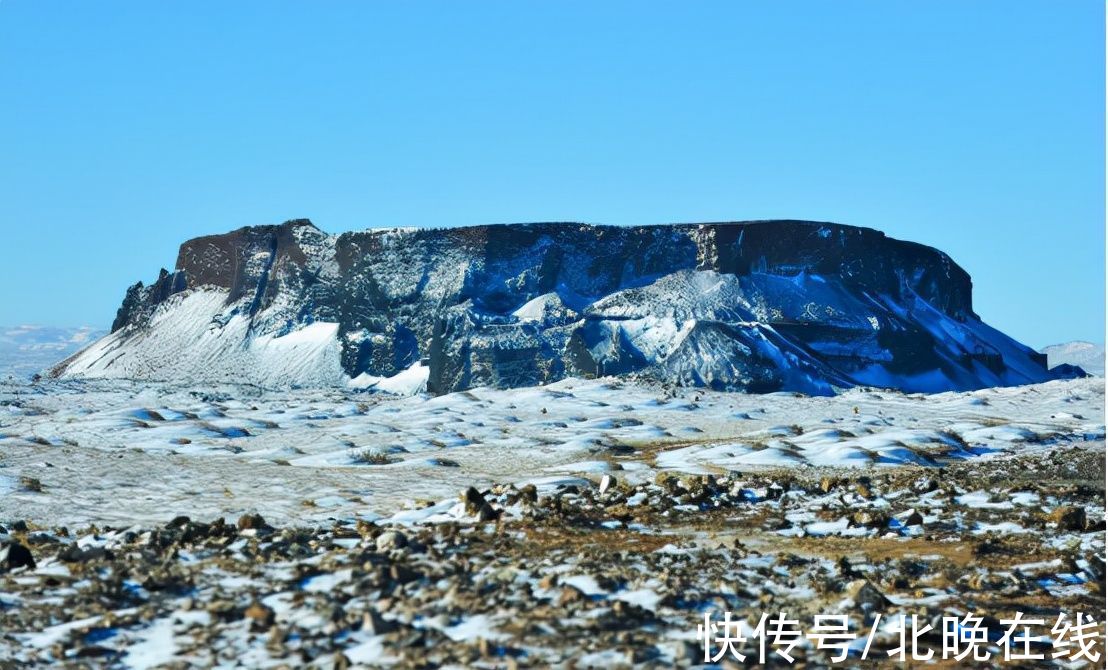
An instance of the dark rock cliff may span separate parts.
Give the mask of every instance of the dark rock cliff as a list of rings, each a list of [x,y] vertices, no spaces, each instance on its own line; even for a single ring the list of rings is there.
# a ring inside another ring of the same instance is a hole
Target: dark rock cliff
[[[320,379],[299,368],[273,377],[272,366],[291,365],[289,349],[261,349],[311,324],[337,324],[332,345],[345,376],[390,377],[421,363],[428,367],[427,388],[434,393],[481,385],[516,386],[543,383],[566,377],[633,373],[679,384],[754,391],[797,390],[819,394],[859,384],[932,391],[1035,382],[1050,379],[1043,357],[982,323],[973,311],[971,277],[945,254],[923,245],[891,239],[874,229],[792,220],[623,227],[560,223],[495,225],[448,229],[374,230],[329,236],[302,219],[280,225],[250,227],[183,243],[174,273],[163,270],[155,284],[131,286],[113,324],[111,341],[92,355],[79,355],[58,367],[57,374],[141,376],[314,383]],[[147,349],[170,346],[180,322],[169,313],[192,305],[182,297],[201,292],[218,298],[207,329],[182,359],[159,358]],[[208,369],[192,372],[183,360],[203,360]],[[234,358],[236,349],[256,352],[255,359]]]

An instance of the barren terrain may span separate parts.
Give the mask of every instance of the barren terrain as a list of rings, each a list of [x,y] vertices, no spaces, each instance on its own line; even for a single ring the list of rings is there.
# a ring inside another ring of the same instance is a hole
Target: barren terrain
[[[965,393],[918,395],[857,389],[832,398],[716,393],[612,380],[567,380],[550,386],[506,391],[479,389],[432,398],[305,390],[273,393],[243,386],[196,390],[121,382],[53,382],[0,388],[0,522],[7,565],[0,564],[0,661],[15,666],[63,661],[72,665],[269,667],[379,665],[402,667],[591,667],[699,665],[704,652],[696,626],[727,611],[755,626],[761,615],[786,612],[810,628],[814,614],[846,614],[857,637],[840,667],[858,665],[870,631],[868,658],[888,659],[898,640],[894,617],[914,614],[935,627],[923,643],[939,649],[943,616],[982,615],[991,653],[999,657],[1000,621],[1019,611],[1048,620],[1036,647],[1051,656],[1050,628],[1060,614],[1104,620],[1104,380],[1088,379]],[[791,655],[809,668],[833,665],[828,652],[803,639]],[[1064,656],[1048,663],[1082,666]],[[742,665],[725,653],[718,662]]]

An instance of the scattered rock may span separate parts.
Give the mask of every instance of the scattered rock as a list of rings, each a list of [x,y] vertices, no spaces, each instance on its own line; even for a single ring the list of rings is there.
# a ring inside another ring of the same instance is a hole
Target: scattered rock
[[[261,631],[266,630],[275,622],[275,613],[273,609],[255,600],[244,612],[244,618],[251,620],[251,628],[256,631]]]
[[[579,589],[571,585],[567,584],[562,586],[557,603],[559,607],[563,607],[568,604],[581,602],[587,599],[586,595]]]
[[[847,584],[845,590],[846,595],[862,610],[872,612],[884,612],[891,604],[878,589],[866,579],[858,579]]]
[[[520,488],[521,497],[525,500],[531,503],[534,503],[538,501],[537,488],[534,484],[527,484]]]
[[[112,558],[112,553],[101,546],[91,546],[83,548],[75,544],[70,544],[58,554],[58,560],[69,563],[84,563]]]
[[[851,515],[849,525],[859,527],[864,527],[876,529],[881,529],[886,528],[889,522],[888,518],[884,513],[874,510],[859,510]]]
[[[31,569],[35,569],[36,565],[35,561],[29,548],[19,542],[12,540],[0,542],[0,573],[7,572],[18,568],[25,567]]]
[[[167,524],[167,528],[180,528],[190,523],[190,517],[181,515],[176,517]]]
[[[500,518],[502,512],[492,507],[489,503],[485,502],[479,509],[477,514],[478,520],[483,522],[494,521]]]
[[[397,627],[392,623],[383,619],[377,611],[373,609],[369,609],[363,614],[362,627],[362,631],[372,635],[382,635],[394,631]]]
[[[1064,505],[1054,509],[1049,516],[1050,520],[1057,524],[1060,529],[1072,531],[1081,531],[1085,530],[1086,522],[1086,515],[1083,508],[1069,505]]]
[[[393,530],[387,530],[379,535],[376,540],[376,548],[378,552],[384,553],[407,546],[408,542],[407,537],[399,531]]]
[[[206,609],[209,614],[215,619],[224,622],[232,622],[240,619],[242,613],[235,605],[233,601],[225,599],[217,599],[209,603]]]
[[[487,502],[483,494],[474,487],[470,486],[462,495],[462,500],[465,505],[465,509],[468,514],[476,515]]]
[[[396,667],[570,667],[568,660],[604,650],[608,661],[647,667],[699,665],[702,650],[683,636],[706,614],[741,608],[806,616],[845,604],[857,624],[868,625],[876,613],[921,614],[931,623],[948,608],[984,612],[1060,601],[1088,611],[1103,599],[1103,539],[1071,532],[1102,523],[1100,513],[1082,514],[1104,492],[1091,484],[1060,481],[1014,459],[950,466],[941,476],[943,494],[914,494],[919,469],[810,470],[659,476],[655,486],[639,471],[603,476],[596,486],[563,486],[540,500],[534,485],[465,489],[460,496],[470,515],[446,522],[395,527],[313,512],[311,525],[273,529],[257,514],[228,524],[196,522],[184,515],[150,529],[60,528],[5,522],[16,537],[0,536],[0,545],[58,559],[56,571],[25,572],[25,556],[0,553],[1,652],[25,668],[60,660],[111,666],[126,647],[119,630],[139,638],[148,622],[172,618],[176,644],[198,665],[240,661],[279,667],[339,667],[364,659],[366,650],[398,658]],[[963,506],[944,516],[945,495],[1004,488],[1006,501],[1017,486],[1033,486],[1035,494],[1057,506],[1047,515],[1025,505]],[[820,535],[803,535],[811,519],[885,530],[892,510],[903,525],[919,528],[926,513],[938,519],[905,539],[862,537],[834,523]],[[96,623],[67,634],[48,649],[14,647],[20,635],[57,622],[99,616]],[[1038,521],[1037,535],[994,532],[984,524]],[[865,500],[854,493],[863,471],[883,496]],[[803,660],[807,667],[823,667],[827,658],[810,648]],[[749,495],[768,488],[783,492],[771,500]],[[1102,454],[1087,456],[1095,474]]]
[[[270,528],[260,514],[254,513],[256,514],[247,514],[240,517],[237,522],[237,527],[240,531],[245,530],[261,530]]]

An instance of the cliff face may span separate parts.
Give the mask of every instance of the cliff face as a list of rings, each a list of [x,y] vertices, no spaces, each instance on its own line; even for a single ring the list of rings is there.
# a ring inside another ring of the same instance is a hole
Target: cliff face
[[[796,390],[820,394],[857,383],[927,392],[1037,382],[1050,378],[1043,357],[982,323],[973,311],[970,276],[944,254],[929,247],[891,239],[877,231],[828,223],[784,221],[620,227],[557,223],[482,226],[439,230],[372,230],[331,236],[300,220],[189,240],[181,247],[175,272],[163,271],[154,284],[131,286],[108,337],[57,367],[54,374],[286,384],[376,384],[380,378],[423,379],[432,393],[486,385],[509,387],[542,383],[566,377],[635,373],[681,384],[750,391]]]

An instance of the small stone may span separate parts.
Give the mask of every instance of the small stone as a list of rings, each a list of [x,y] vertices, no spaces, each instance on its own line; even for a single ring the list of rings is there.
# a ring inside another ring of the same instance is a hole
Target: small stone
[[[850,525],[856,527],[862,527],[878,529],[885,528],[888,524],[888,518],[881,513],[869,510],[861,510],[851,515],[850,521]]]
[[[389,530],[378,536],[376,540],[376,547],[378,552],[387,552],[395,549],[404,548],[407,544],[407,538],[403,533],[393,530]]]
[[[997,575],[986,570],[972,574],[965,582],[972,590],[991,592],[999,590],[1004,584],[1005,580]]]
[[[558,575],[551,573],[553,574],[548,574],[541,578],[538,584],[539,587],[544,590],[552,590],[558,583]]]
[[[384,620],[376,610],[370,609],[363,614],[362,631],[371,635],[381,635],[395,630],[396,626],[391,622]]]
[[[346,613],[344,608],[340,605],[334,605],[327,611],[327,615],[326,617],[327,621],[335,623],[341,622],[345,619]]]
[[[1059,529],[1071,531],[1081,531],[1085,529],[1086,523],[1086,515],[1083,508],[1067,505],[1063,505],[1053,510],[1050,515],[1050,520],[1058,525]]]
[[[1086,560],[1089,566],[1089,572],[1095,577],[1097,582],[1104,583],[1106,572],[1106,566],[1105,559],[1101,558],[1094,552],[1090,552],[1086,557]]]
[[[238,520],[237,526],[240,531],[249,529],[258,530],[263,529],[268,527],[263,517],[259,514],[254,513],[241,516]]]
[[[285,647],[287,636],[287,632],[280,627],[275,625],[270,628],[266,644],[267,648],[276,651],[282,651]]]
[[[481,509],[482,505],[487,504],[484,495],[475,488],[471,486],[462,494],[462,500],[465,504],[465,509],[468,514],[477,514]]]
[[[579,589],[571,585],[564,585],[559,596],[558,601],[559,608],[567,604],[585,601],[585,594]]]
[[[244,612],[244,617],[250,620],[252,629],[259,631],[268,629],[275,622],[275,613],[273,609],[259,602],[255,601]]]
[[[608,474],[604,474],[600,482],[599,489],[599,493],[603,494],[617,484],[616,478]]]
[[[111,552],[102,547],[94,546],[82,548],[75,544],[69,545],[58,554],[58,560],[70,563],[85,563],[98,560],[109,559],[113,557]]]
[[[477,644],[478,652],[481,657],[490,657],[495,649],[485,637],[478,637]]]
[[[890,604],[883,594],[866,579],[860,579],[847,584],[845,591],[849,597],[860,609],[876,612],[883,612]]]
[[[18,542],[13,541],[9,541],[0,546],[0,573],[7,572],[22,567],[26,567],[30,569],[34,569],[36,564],[31,552],[27,547]]]
[[[912,509],[903,522],[905,526],[923,525],[924,519],[922,515],[916,510]]]
[[[392,564],[389,569],[389,575],[392,580],[401,584],[405,584],[416,580],[420,578],[420,574],[412,569],[400,564]]]
[[[939,484],[934,478],[922,478],[913,484],[912,489],[918,493],[928,493],[936,490],[939,488]]]
[[[501,515],[501,511],[494,508],[486,502],[482,505],[477,514],[479,521],[485,522],[497,520]]]
[[[229,622],[237,620],[239,613],[233,602],[228,600],[216,600],[209,603],[206,609],[209,614],[214,618],[224,622]]]
[[[377,527],[372,521],[367,521],[359,518],[356,525],[356,532],[363,538],[370,537],[375,531]]]
[[[532,484],[528,484],[520,488],[520,493],[523,499],[533,503],[537,502],[538,498],[536,485]]]
[[[852,580],[856,579],[858,577],[858,573],[854,570],[852,565],[848,558],[843,556],[837,561],[836,565],[838,573],[842,578]]]

